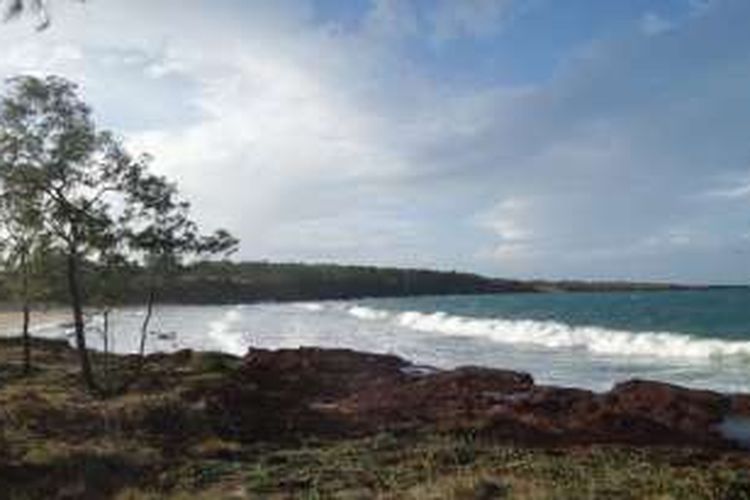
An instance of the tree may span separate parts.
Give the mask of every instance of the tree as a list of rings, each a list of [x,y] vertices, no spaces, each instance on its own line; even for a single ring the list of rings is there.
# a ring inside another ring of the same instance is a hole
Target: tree
[[[43,292],[43,286],[39,271],[48,247],[48,239],[44,232],[41,209],[38,197],[32,191],[22,185],[14,190],[6,188],[0,195],[0,242],[3,252],[3,266],[6,273],[16,278],[15,295],[21,300],[22,314],[23,363],[24,374],[28,375],[31,371],[31,342],[29,329],[31,312],[31,302]]]
[[[90,389],[98,390],[87,351],[83,309],[86,297],[82,288],[81,267],[85,261],[105,263],[115,255],[131,255],[137,258],[139,252],[147,257],[168,258],[190,251],[212,250],[222,243],[223,232],[209,238],[198,236],[194,223],[188,217],[186,202],[177,202],[177,189],[164,178],[149,172],[151,158],[147,156],[132,157],[110,132],[97,130],[91,110],[78,96],[75,84],[58,77],[41,78],[25,76],[9,79],[7,95],[0,105],[0,179],[4,191],[29,190],[39,200],[44,228],[50,236],[50,244],[65,254],[69,297],[83,380]]]
[[[68,81],[54,77],[43,79],[32,77],[20,77],[9,80],[9,92],[2,102],[0,112],[0,173],[5,193],[22,192],[31,193],[39,200],[45,228],[53,238],[53,242],[66,256],[68,289],[83,379],[89,388],[97,389],[87,350],[83,312],[83,297],[80,280],[80,268],[82,259],[115,242],[119,223],[125,222],[114,215],[108,195],[122,191],[136,165],[108,132],[98,132],[92,120],[90,109],[76,96],[76,87]]]
[[[212,254],[229,255],[236,250],[238,242],[231,234],[224,230],[218,230],[210,236],[200,235],[196,224],[189,217],[190,204],[180,198],[176,185],[167,181],[164,177],[151,174],[139,176],[130,189],[133,199],[139,202],[129,207],[128,218],[130,222],[127,232],[127,239],[131,254],[138,256],[149,277],[146,313],[141,327],[136,375],[140,372],[144,358],[149,325],[152,318],[158,291],[172,273],[178,269],[185,257]]]

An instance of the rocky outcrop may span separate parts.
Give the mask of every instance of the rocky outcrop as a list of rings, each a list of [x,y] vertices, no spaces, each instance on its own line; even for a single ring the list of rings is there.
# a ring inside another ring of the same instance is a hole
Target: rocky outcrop
[[[373,387],[398,386],[409,376],[403,370],[410,364],[396,357],[333,349],[303,348],[304,349],[271,351],[251,349],[246,356],[244,365],[208,397],[207,404],[212,420],[218,424],[220,431],[229,431],[231,435],[245,440],[272,439],[303,434],[328,435],[349,434],[355,432],[349,419],[331,410],[341,400],[356,392],[366,391]]]
[[[470,430],[522,445],[563,445],[604,443],[732,448],[740,446],[743,433],[750,435],[750,396],[720,394],[715,392],[689,389],[665,383],[635,380],[621,383],[605,394],[585,390],[536,385],[529,374],[487,368],[467,367],[444,371],[415,366],[397,357],[336,349],[305,348],[294,350],[249,350],[241,368],[207,397],[208,410],[222,431],[244,440],[306,436],[354,436],[384,431],[411,431],[425,429],[448,431]]]

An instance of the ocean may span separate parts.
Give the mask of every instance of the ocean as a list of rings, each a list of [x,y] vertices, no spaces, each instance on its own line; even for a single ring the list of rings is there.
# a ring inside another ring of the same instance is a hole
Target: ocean
[[[450,296],[222,306],[158,306],[147,345],[150,351],[171,351],[183,348],[221,351],[241,355],[248,347],[291,348],[302,346],[340,347],[398,355],[420,364],[449,368],[464,365],[478,365],[530,372],[538,383],[606,390],[619,381],[637,377],[729,392],[750,391],[750,289],[718,289],[702,291],[615,293],[563,293]],[[116,352],[134,352],[144,310],[128,308],[117,311],[112,318],[112,342]],[[89,342],[95,347],[101,346],[100,320],[94,317],[89,326]],[[56,338],[65,334],[59,325],[45,325],[34,333]]]

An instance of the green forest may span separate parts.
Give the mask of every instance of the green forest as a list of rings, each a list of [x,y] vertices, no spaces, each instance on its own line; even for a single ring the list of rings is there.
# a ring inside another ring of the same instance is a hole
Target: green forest
[[[155,300],[162,303],[197,304],[214,304],[248,302],[341,299],[369,297],[485,293],[526,292],[536,291],[534,286],[518,281],[486,278],[475,274],[426,270],[319,264],[213,261],[202,261],[177,267],[164,276]],[[149,291],[150,270],[136,264],[122,266],[115,270],[89,262],[83,268],[83,287],[87,303],[101,305],[136,304],[146,302]],[[68,290],[64,274],[64,266],[55,265],[52,258],[43,277],[43,285],[37,288],[43,291],[36,296],[39,302],[51,304],[64,303],[68,300]],[[0,300],[11,303],[15,298],[13,277],[6,275],[0,284]]]

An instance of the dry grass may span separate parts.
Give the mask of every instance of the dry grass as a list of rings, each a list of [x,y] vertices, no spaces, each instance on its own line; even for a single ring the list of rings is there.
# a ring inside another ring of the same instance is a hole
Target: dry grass
[[[107,399],[94,398],[81,389],[76,373],[74,353],[59,343],[41,342],[36,345],[39,369],[27,379],[8,368],[19,354],[17,341],[0,340],[0,498],[115,498],[120,500],[246,498],[438,499],[517,498],[544,499],[737,499],[750,498],[750,479],[744,471],[748,457],[688,450],[593,447],[570,449],[519,449],[469,435],[410,434],[406,435],[382,434],[358,440],[318,441],[281,445],[270,435],[265,443],[241,443],[221,438],[196,392],[205,394],[237,365],[237,360],[216,354],[163,357],[147,364],[143,381],[130,393]]]

